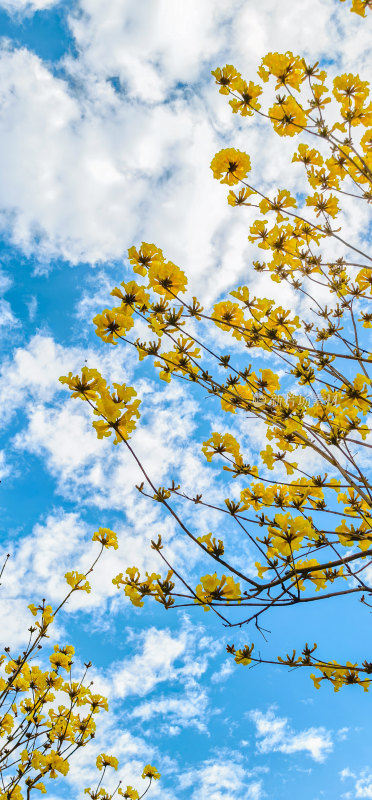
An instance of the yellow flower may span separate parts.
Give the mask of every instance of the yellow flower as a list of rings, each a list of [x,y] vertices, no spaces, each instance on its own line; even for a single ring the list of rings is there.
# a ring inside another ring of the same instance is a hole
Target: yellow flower
[[[96,763],[97,768],[101,771],[103,767],[112,766],[116,771],[118,768],[118,760],[116,757],[110,756],[102,752],[97,758]]]
[[[245,202],[249,197],[256,193],[254,190],[247,187],[243,187],[237,194],[232,190],[229,191],[228,196],[228,204],[234,207],[236,206],[245,205],[247,206],[252,204]]]
[[[217,179],[222,183],[226,183],[232,185],[237,183],[245,178],[251,168],[251,164],[249,155],[243,152],[230,148],[219,151],[213,158],[210,166],[213,172],[213,177]]]
[[[222,575],[219,579],[216,572],[212,575],[205,575],[200,578],[201,583],[196,588],[195,592],[196,596],[194,600],[195,603],[203,604],[204,610],[207,611],[209,610],[208,604],[217,601],[224,601],[241,600],[241,591],[240,584],[235,582],[231,576]]]
[[[322,212],[331,216],[336,217],[339,210],[339,201],[335,196],[331,194],[326,197],[322,194],[316,193],[312,196],[306,197],[306,204],[309,206],[313,206],[316,210],[316,216],[318,217]]]
[[[297,150],[293,155],[292,162],[300,162],[304,163],[306,167],[311,166],[322,166],[323,162],[323,158],[319,152],[315,149],[310,148],[307,144],[300,143]]]
[[[372,0],[353,0],[352,6],[350,10],[360,16],[365,17],[367,9],[372,9]]]
[[[128,785],[124,791],[120,787],[118,790],[118,794],[119,794],[128,800],[139,800],[139,793],[135,789]]]
[[[252,660],[251,656],[254,648],[253,644],[250,646],[247,645],[243,648],[235,651],[235,663],[243,665],[249,665]]]
[[[6,713],[0,720],[0,737],[4,736],[4,734],[10,734],[12,729],[14,725],[14,720],[13,716],[9,713]]]
[[[268,469],[272,470],[277,459],[275,458],[275,454],[271,445],[267,445],[265,449],[259,453],[263,462],[268,468]]]
[[[98,371],[84,366],[81,371],[81,376],[73,376],[71,372],[66,376],[59,377],[59,381],[63,384],[67,384],[68,387],[72,392],[71,398],[75,398],[79,397],[85,400],[94,400],[98,397],[98,392],[102,391],[106,385],[106,383]]]
[[[372,125],[372,102],[365,106],[361,100],[356,99],[354,104],[351,105],[345,101],[341,106],[341,114],[345,121],[349,123],[353,126],[356,126],[362,124],[366,127]]]
[[[87,581],[83,584],[80,583],[85,579],[86,575],[76,572],[78,571],[73,571],[65,574],[65,578],[68,584],[72,589],[85,591],[90,594],[91,588],[89,582]]]
[[[92,541],[97,541],[101,543],[104,547],[108,548],[113,547],[114,549],[118,549],[117,535],[109,529],[100,527],[98,531],[93,534]]]
[[[282,136],[293,136],[299,133],[306,128],[307,120],[307,115],[292,96],[287,96],[282,103],[275,104],[269,111],[269,115],[275,131]]]
[[[43,607],[45,608],[40,608],[41,613],[42,611],[41,618],[41,623],[42,627],[46,627],[44,626],[49,625],[53,622],[54,619],[52,606],[48,605]],[[35,624],[39,627],[40,627],[40,623],[36,622]]]
[[[213,431],[211,438],[207,440],[203,443],[202,450],[208,462],[211,462],[213,456],[217,453],[221,454],[225,452],[229,453],[234,456],[234,461],[238,463],[242,461],[239,444],[235,438],[230,433],[222,434]]]
[[[311,672],[310,677],[313,681],[314,685],[316,689],[320,689],[320,682],[323,680],[322,675],[315,675],[313,672],[312,674]]]
[[[260,110],[261,106],[257,99],[262,93],[262,88],[251,81],[248,83],[240,78],[234,82],[234,92],[236,92],[240,95],[240,99],[234,97],[229,103],[234,113],[240,112],[242,116],[252,116],[254,112],[252,109]]]
[[[124,591],[125,595],[129,598],[132,604],[137,607],[143,607],[144,603],[142,599],[142,595],[135,586],[126,585]]]
[[[279,190],[278,195],[271,200],[265,198],[259,203],[259,207],[262,214],[266,214],[268,211],[272,210],[277,212],[277,221],[282,221],[286,218],[280,213],[284,209],[292,207],[294,208],[297,206],[296,199],[292,196],[288,190]]]
[[[360,143],[365,153],[369,154],[372,150],[372,130],[367,130],[362,137],[360,141]]]
[[[158,772],[156,768],[150,765],[146,765],[143,770],[142,777],[143,779],[147,778],[159,780],[161,776],[159,772]]]
[[[149,286],[158,294],[167,296],[172,298],[180,293],[184,293],[187,285],[187,279],[183,271],[177,266],[170,261],[158,264],[156,263],[151,265],[148,272]]]
[[[58,668],[58,667],[62,667],[68,671],[72,663],[72,657],[75,651],[73,646],[68,645],[64,648],[60,648],[57,644],[54,647],[54,652],[49,658],[51,664],[54,670]]]
[[[120,298],[124,307],[136,305],[139,306],[148,305],[150,301],[150,295],[145,291],[144,287],[136,283],[136,281],[131,281],[127,282],[122,282],[121,285],[124,291],[116,287],[111,292],[112,296]]]
[[[353,99],[364,102],[367,98],[369,93],[369,85],[368,81],[361,81],[359,75],[354,75],[350,73],[348,74],[344,74],[335,78],[333,82],[333,94],[338,101],[343,103],[346,100]]]
[[[272,505],[275,492],[274,487],[270,486],[266,487],[263,483],[252,483],[250,487],[247,487],[241,491],[240,497],[244,510],[252,506],[256,511],[263,507]]]
[[[267,220],[258,220],[260,219],[254,221],[254,222],[250,228],[250,235],[248,236],[248,240],[255,243],[256,242],[258,243],[258,247],[265,249],[269,249],[269,245],[267,243],[268,231],[266,227]]]
[[[127,568],[126,571],[126,575],[128,575],[128,580],[131,582],[137,583],[139,581],[140,577],[140,573],[137,567],[133,567],[131,568]]]
[[[219,556],[224,554],[224,545],[221,539],[218,539],[218,544],[213,536],[213,539],[211,531],[210,533],[206,534],[203,536],[197,537],[197,541],[206,546],[206,548],[211,554]]]
[[[305,544],[316,536],[310,521],[302,517],[291,517],[290,513],[284,514],[275,514],[275,525],[268,526],[268,532],[270,536],[271,543],[269,549],[286,557],[291,556],[293,552],[302,548],[303,542],[305,539]]]
[[[95,413],[104,417],[107,421],[114,422],[118,420],[123,410],[130,410],[135,411],[141,402],[137,400],[131,403],[130,402],[137,394],[133,387],[126,386],[126,384],[121,384],[114,383],[113,387],[116,391],[110,393],[108,390],[101,392],[100,398],[96,400],[96,409]]]
[[[161,264],[164,260],[162,250],[155,245],[142,242],[141,248],[138,250],[133,246],[127,250],[130,263],[133,265],[133,271],[145,277],[148,267],[152,264]]]
[[[19,784],[18,784],[4,792],[0,791],[0,800],[23,800],[24,796],[21,792],[21,788],[20,788]]]
[[[237,407],[246,407],[248,403],[250,405],[253,399],[253,392],[250,386],[238,384],[236,384],[221,396],[221,407],[226,411],[232,413],[236,413]],[[252,375],[252,380],[254,379],[254,375]]]
[[[214,305],[213,312],[211,316],[217,326],[222,329],[227,331],[232,329],[235,327],[241,327],[244,321],[244,313],[239,305],[230,301],[224,301]]]
[[[269,567],[267,566],[261,565],[260,562],[255,562],[255,566],[257,570],[258,577],[263,580],[264,574],[267,570],[268,572]]]
[[[124,309],[121,307],[110,309],[105,309],[102,313],[97,315],[93,318],[93,322],[96,326],[96,334],[102,341],[116,345],[118,341],[114,341],[120,336],[124,336],[133,327],[134,323],[131,315],[132,311],[131,306],[125,306]]]
[[[280,389],[280,385],[279,381],[278,376],[269,369],[260,369],[262,376],[261,380],[257,380],[258,387],[266,392],[264,393],[272,394],[276,391]]]
[[[367,291],[372,295],[372,272],[368,268],[364,268],[358,272],[355,279],[358,284],[360,288],[363,292]]]
[[[312,84],[312,92],[313,96],[311,100],[310,99],[310,104],[312,108],[322,109],[326,108],[324,107],[331,102],[331,97],[323,97],[324,93],[328,92],[328,88],[321,84]]]
[[[303,60],[289,51],[284,54],[278,53],[268,53],[262,60],[261,65],[258,71],[259,76],[266,82],[270,75],[275,76],[277,80],[275,89],[279,89],[286,85],[299,90],[301,84],[305,77],[304,63]]]
[[[68,761],[58,754],[55,750],[51,750],[48,754],[44,755],[38,751],[34,751],[32,758],[32,767],[43,774],[49,772],[49,777],[53,779],[57,778],[57,771],[64,775],[68,775],[69,767]]]
[[[41,622],[36,621],[35,625],[40,629],[46,627],[52,623],[54,619],[52,605],[40,606],[36,607],[34,604],[28,605],[28,607],[33,615],[36,616],[38,612],[41,612]]]
[[[222,68],[217,68],[210,73],[216,78],[216,83],[220,86],[219,93],[227,95],[234,90],[237,83],[241,77],[233,65],[227,65],[221,69]]]
[[[106,698],[98,694],[92,694],[87,698],[87,703],[91,704],[93,714],[98,713],[100,709],[104,709],[104,710],[108,711],[108,702]]]
[[[102,421],[94,422],[92,424],[96,431],[98,439],[111,436],[112,430],[114,428],[116,435],[114,441],[114,446],[129,438],[136,426],[136,422],[133,420],[128,418],[128,413],[124,413],[115,423],[107,423]]]
[[[114,429],[116,436],[114,442],[115,445],[124,440],[128,439],[130,435],[136,427],[136,418],[141,417],[138,410],[141,400],[135,400],[130,402],[137,394],[135,390],[131,387],[114,383],[113,386],[117,391],[111,395],[107,389],[101,392],[101,397],[96,400],[96,405],[95,414],[103,416],[104,420],[92,423],[99,439],[110,436]]]

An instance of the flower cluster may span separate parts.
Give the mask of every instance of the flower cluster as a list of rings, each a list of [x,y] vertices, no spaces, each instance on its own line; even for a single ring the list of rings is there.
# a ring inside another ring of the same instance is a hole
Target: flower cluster
[[[372,9],[372,0],[352,0],[352,4],[350,10],[352,12],[357,14],[362,17],[366,17],[366,12],[368,9]],[[340,2],[345,2],[345,0],[340,0]]]
[[[369,690],[372,680],[369,676],[372,674],[372,664],[366,661],[360,666],[347,662],[345,666],[334,661],[326,662],[318,659],[314,654],[317,649],[316,643],[311,648],[307,643],[299,656],[295,650],[284,657],[278,657],[279,664],[294,669],[300,667],[316,669],[318,672],[309,674],[316,689],[320,689],[320,685],[324,680],[332,685],[335,692],[339,691],[342,686],[359,685],[365,692]],[[260,656],[254,656],[254,643],[236,650],[234,645],[228,645],[226,649],[229,654],[233,655],[236,663],[244,666],[254,663],[264,663]]]
[[[68,775],[70,758],[76,750],[88,744],[95,737],[97,713],[108,710],[107,699],[93,691],[92,683],[86,684],[85,679],[91,664],[85,664],[85,671],[79,680],[73,679],[72,672],[75,651],[73,646],[55,644],[49,656],[49,668],[43,668],[35,662],[36,653],[42,648],[56,617],[73,593],[80,590],[90,592],[87,575],[92,572],[104,548],[117,546],[116,533],[101,528],[92,538],[101,543],[101,549],[91,567],[83,574],[75,570],[66,573],[65,577],[69,588],[66,596],[56,609],[44,601],[38,605],[30,602],[29,609],[34,619],[29,629],[30,637],[27,648],[20,654],[15,654],[7,647],[0,656],[1,675],[0,680],[0,725],[2,788],[0,795],[1,800],[22,800],[29,797],[34,788],[46,794],[46,780]]]
[[[147,596],[152,596],[155,600],[163,605],[167,608],[174,604],[174,600],[171,595],[175,585],[172,581],[173,571],[169,570],[164,580],[160,574],[154,573],[150,574],[146,572],[146,577],[141,579],[139,571],[137,567],[126,568],[125,577],[121,572],[111,581],[119,590],[123,585],[125,595],[129,598],[133,605],[141,608],[144,604],[143,598]]]
[[[97,757],[96,764],[97,768],[102,774],[96,788],[87,787],[84,791],[92,800],[113,800],[116,794],[128,800],[140,800],[147,792],[150,787],[153,780],[159,780],[161,776],[157,769],[149,764],[144,767],[142,774],[142,779],[148,779],[149,782],[144,792],[140,795],[136,789],[128,784],[124,790],[121,779],[113,791],[108,791],[101,785],[105,775],[107,768],[112,768],[117,772],[119,764],[118,759],[114,756],[102,753]]]
[[[135,398],[138,394],[133,388],[126,385],[114,383],[111,392],[110,388],[97,370],[83,367],[81,371],[81,376],[70,374],[59,378],[60,382],[67,385],[71,392],[72,397],[88,401],[92,407],[96,416],[102,419],[92,422],[98,438],[110,437],[113,432],[115,433],[114,445],[126,440],[135,429],[137,420],[140,416],[138,409],[141,401]]]

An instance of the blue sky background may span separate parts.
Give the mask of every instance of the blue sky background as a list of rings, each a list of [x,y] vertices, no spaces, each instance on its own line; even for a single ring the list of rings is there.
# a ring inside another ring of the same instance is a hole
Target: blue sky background
[[[138,611],[114,590],[110,579],[133,563],[144,569],[160,569],[148,543],[161,530],[175,564],[186,563],[194,581],[204,570],[162,510],[138,496],[132,485],[139,479],[124,452],[96,439],[86,409],[69,400],[57,377],[86,363],[99,367],[108,379],[135,384],[143,400],[143,417],[132,442],[158,484],[174,479],[192,492],[200,489],[213,499],[230,493],[217,465],[208,468],[199,450],[209,431],[227,426],[215,404],[174,384],[168,389],[127,350],[101,345],[90,319],[110,301],[109,290],[130,275],[126,248],[143,240],[157,243],[190,276],[191,290],[209,304],[241,282],[254,286],[256,295],[273,296],[273,285],[249,269],[257,251],[246,242],[250,215],[226,205],[226,191],[213,180],[208,166],[214,153],[226,145],[250,152],[255,180],[268,189],[283,187],[303,193],[302,172],[289,162],[296,144],[273,136],[267,128],[233,117],[210,77],[210,69],[231,62],[249,79],[267,50],[291,50],[327,64],[332,75],[340,71],[359,71],[362,79],[369,79],[370,20],[362,21],[335,0],[264,0],[260,5],[252,0],[144,0],[140,4],[127,0],[65,2],[9,0],[0,4],[0,172],[0,259],[1,401],[0,502],[3,550],[13,553],[2,586],[1,628],[17,649],[30,622],[26,604],[45,596],[54,603],[64,596],[64,571],[88,565],[92,552],[91,535],[102,524],[117,530],[121,549],[105,555],[93,580],[93,594],[73,602],[56,628],[56,640],[75,644],[78,665],[92,659],[96,686],[109,696],[111,712],[101,723],[96,741],[77,757],[68,777],[68,797],[79,800],[84,786],[93,784],[95,755],[103,750],[119,755],[122,780],[135,783],[144,763],[156,763],[162,774],[161,785],[154,787],[153,796],[173,800],[280,800],[300,796],[302,800],[372,798],[370,699],[357,686],[336,694],[326,686],[316,693],[307,675],[265,665],[251,670],[235,666],[224,650],[226,642],[245,643],[251,635],[248,631],[231,636],[210,613],[165,611],[153,603]],[[351,599],[270,616],[269,643],[257,641],[263,654],[278,654],[315,640],[325,657],[368,659],[370,614]],[[187,519],[198,532],[222,532],[239,558],[253,559],[216,517],[185,509]],[[239,420],[233,422],[251,457],[262,447],[263,432]],[[367,216],[346,203],[346,220],[361,239]],[[275,297],[288,305],[295,303],[287,289],[274,285]],[[66,782],[55,782],[50,798],[66,797]]]

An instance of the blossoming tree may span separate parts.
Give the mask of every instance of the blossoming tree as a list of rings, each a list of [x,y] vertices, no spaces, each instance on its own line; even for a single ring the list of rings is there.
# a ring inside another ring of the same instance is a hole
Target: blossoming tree
[[[76,752],[87,745],[95,736],[97,715],[103,710],[108,711],[108,699],[92,691],[92,682],[86,684],[85,679],[92,664],[86,662],[83,674],[78,681],[73,679],[72,671],[74,646],[55,644],[49,655],[49,664],[47,668],[41,657],[55,619],[73,594],[80,591],[89,593],[91,589],[88,577],[101,557],[104,549],[118,547],[116,534],[107,528],[99,528],[92,538],[101,545],[98,555],[85,573],[67,572],[65,576],[69,589],[63,601],[54,609],[43,599],[38,606],[32,603],[28,607],[35,620],[29,629],[29,638],[25,650],[17,655],[7,646],[0,658],[2,673],[0,680],[0,775],[1,779],[0,800],[29,800],[35,789],[46,795],[49,781],[68,774],[71,760]],[[147,791],[153,779],[161,778],[156,769],[150,765],[145,766],[142,776],[148,782],[142,795],[131,786],[123,787],[119,780],[113,791],[107,791],[102,784],[108,768],[118,769],[118,758],[102,753],[97,757],[96,765],[101,774],[96,787],[84,789],[92,800],[110,800],[118,795],[131,800],[139,800]]]
[[[151,597],[168,609],[189,604],[217,614],[231,628],[253,622],[259,630],[267,612],[315,602],[326,606],[330,599],[347,595],[370,606],[372,550],[372,489],[367,457],[371,446],[371,360],[368,336],[371,326],[372,259],[365,246],[343,230],[343,202],[372,203],[372,110],[368,83],[355,74],[339,74],[330,88],[325,70],[290,52],[266,54],[258,70],[259,83],[241,76],[231,64],[212,72],[221,93],[227,97],[233,114],[267,121],[277,135],[293,139],[293,169],[302,166],[309,189],[305,200],[282,187],[270,197],[250,180],[251,160],[247,153],[228,147],[215,155],[211,164],[214,177],[229,188],[229,205],[256,207],[258,216],[249,229],[249,240],[261,249],[264,260],[253,260],[253,271],[270,275],[274,285],[287,285],[296,302],[294,310],[278,304],[273,298],[256,297],[251,288],[242,284],[208,310],[195,297],[188,297],[186,274],[151,243],[128,249],[129,260],[136,277],[113,289],[115,305],[94,317],[97,335],[108,345],[124,344],[136,350],[140,360],[151,358],[163,381],[182,381],[192,393],[196,387],[220,403],[228,418],[224,430],[216,431],[201,445],[207,461],[220,458],[223,469],[244,482],[238,500],[229,497],[216,504],[200,494],[189,495],[177,484],[157,487],[129,441],[139,417],[139,400],[133,387],[116,384],[111,388],[96,370],[85,366],[81,375],[61,378],[73,394],[91,405],[98,438],[114,436],[114,443],[124,446],[144,475],[138,491],[164,506],[190,541],[210,559],[211,569],[192,586],[182,566],[170,563],[160,537],[151,543],[165,567],[165,574],[142,574],[131,565],[113,581],[137,607]],[[337,691],[343,685],[358,683],[367,691],[371,683],[372,663],[337,663],[307,644],[301,652],[279,656],[277,663],[311,669],[315,685],[328,680]],[[182,502],[212,509],[231,521],[256,555],[255,575],[242,563],[237,567],[225,542],[211,533],[202,536],[183,519]],[[265,427],[266,443],[254,464],[247,462],[242,444],[229,430],[230,414],[261,422]],[[232,644],[227,647],[238,665],[263,661],[252,644],[236,649]],[[216,326],[234,345],[233,354],[220,353],[212,333]],[[149,341],[130,336],[138,319],[149,327]],[[274,98],[267,106],[262,106],[263,84],[273,84]],[[352,10],[364,17],[371,0],[353,0]],[[316,459],[318,475],[305,467]]]

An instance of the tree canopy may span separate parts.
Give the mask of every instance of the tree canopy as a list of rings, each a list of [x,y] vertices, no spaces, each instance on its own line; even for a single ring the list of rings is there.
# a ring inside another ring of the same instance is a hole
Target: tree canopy
[[[136,349],[140,360],[151,358],[162,381],[180,380],[217,400],[228,416],[225,429],[213,433],[201,446],[206,459],[220,458],[223,469],[239,480],[239,495],[213,502],[204,494],[187,495],[180,485],[156,486],[128,441],[140,415],[136,389],[125,384],[109,386],[95,367],[84,367],[80,376],[61,377],[73,394],[91,405],[98,439],[114,435],[114,445],[122,444],[140,466],[144,480],[137,490],[165,507],[185,535],[209,557],[210,569],[195,585],[190,585],[184,565],[170,563],[160,535],[151,542],[167,571],[143,575],[131,565],[112,582],[138,607],[151,597],[168,609],[194,605],[217,614],[225,626],[239,629],[251,622],[264,635],[264,616],[269,612],[311,602],[320,603],[346,595],[370,606],[372,539],[372,499],[369,464],[372,401],[368,334],[372,324],[370,300],[372,284],[371,257],[345,228],[344,203],[370,204],[372,199],[372,109],[368,82],[351,73],[340,74],[329,87],[326,70],[290,52],[266,54],[258,68],[259,83],[241,76],[232,64],[213,71],[220,92],[227,97],[233,114],[268,122],[278,136],[300,140],[292,154],[293,169],[303,168],[310,193],[296,196],[283,187],[268,197],[249,175],[252,170],[249,153],[226,147],[211,159],[212,176],[229,187],[228,204],[257,209],[257,217],[250,226],[248,240],[259,248],[265,260],[254,260],[251,268],[258,274],[269,273],[274,285],[287,285],[294,307],[284,307],[271,298],[254,296],[254,277],[207,310],[198,299],[187,295],[187,277],[181,268],[168,260],[159,246],[147,242],[129,248],[128,255],[136,280],[124,281],[111,292],[117,304],[95,315],[96,333],[106,345],[124,344]],[[302,653],[280,654],[277,662],[290,667],[309,667],[316,688],[326,679],[337,689],[354,682],[369,690],[372,663],[339,662],[316,652],[316,644],[305,644]],[[234,559],[234,546],[213,533],[199,536],[197,517],[193,528],[183,520],[182,502],[212,508],[231,520],[241,538],[248,537],[256,569]],[[254,464],[248,463],[242,445],[231,431],[230,415],[243,415],[251,424],[264,423],[265,444]],[[251,642],[236,649],[233,643],[226,648],[239,665],[264,661]],[[153,339],[135,337],[137,324],[145,323]],[[369,4],[353,3],[352,10],[363,16]],[[317,475],[306,466],[317,464]],[[215,327],[224,333],[216,338]]]

